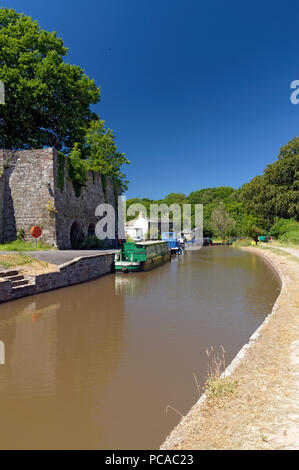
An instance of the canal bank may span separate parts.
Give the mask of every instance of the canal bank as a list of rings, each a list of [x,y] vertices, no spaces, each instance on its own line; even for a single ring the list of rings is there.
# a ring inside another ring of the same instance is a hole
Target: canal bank
[[[161,449],[285,449],[299,449],[299,443],[299,288],[299,258],[279,250],[246,248],[246,251],[260,256],[275,269],[281,279],[281,291],[271,313],[251,337],[249,343],[244,346],[226,370],[213,393],[209,389],[198,401],[162,445]]]
[[[0,272],[0,303],[40,293],[97,279],[105,274],[113,272],[114,266],[114,258],[116,250],[109,251],[74,257],[70,259],[74,254],[67,257],[66,252],[50,252],[45,255],[37,255],[38,259],[46,259],[54,264],[59,263],[59,260],[69,259],[68,261],[57,266],[57,270],[53,272],[49,272],[35,276],[20,276],[20,270],[15,268]]]
[[[168,406],[172,406],[185,415],[197,399],[198,395],[193,376],[203,385],[207,370],[206,349],[210,346],[224,345],[228,364],[271,311],[280,289],[277,277],[259,257],[226,246],[187,252],[158,268],[147,272],[106,275],[96,280],[0,304],[0,340],[5,346],[5,365],[0,367],[0,412],[3,431],[0,435],[1,449],[21,448],[26,449],[157,449],[179,421],[179,415]],[[28,433],[28,419],[30,419],[30,433]]]

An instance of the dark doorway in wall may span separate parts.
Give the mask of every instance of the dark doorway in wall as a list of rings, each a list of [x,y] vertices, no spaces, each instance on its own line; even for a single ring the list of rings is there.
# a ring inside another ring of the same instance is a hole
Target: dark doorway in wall
[[[90,236],[94,236],[95,234],[95,223],[94,225],[93,223],[89,225],[88,230],[88,235]]]
[[[71,245],[72,249],[77,249],[80,247],[80,243],[83,241],[84,235],[81,225],[78,222],[74,221],[71,227],[70,234]]]

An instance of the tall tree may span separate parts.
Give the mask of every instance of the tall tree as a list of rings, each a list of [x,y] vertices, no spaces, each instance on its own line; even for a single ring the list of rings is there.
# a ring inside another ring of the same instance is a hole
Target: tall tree
[[[102,120],[91,121],[86,133],[82,147],[77,141],[74,145],[69,156],[72,174],[80,185],[87,170],[91,170],[99,172],[103,175],[109,176],[123,189],[127,189],[128,182],[125,178],[125,174],[121,172],[122,165],[130,163],[123,153],[118,153],[116,145],[114,135],[111,129],[105,129],[105,122]]]
[[[0,8],[0,78],[5,84],[6,95],[5,106],[0,106],[0,148],[39,148],[45,146],[53,146],[67,152],[71,149],[75,142],[83,143],[86,130],[90,121],[99,119],[91,110],[89,105],[98,103],[100,96],[100,89],[88,77],[80,67],[63,62],[68,50],[63,43],[62,39],[58,38],[55,32],[48,32],[41,29],[36,21],[29,17],[18,13],[12,9]]]
[[[242,192],[241,196],[245,206],[246,211],[257,216],[259,220],[259,225],[265,228],[269,228],[277,217],[286,219],[293,218],[299,220],[299,138],[295,138],[286,145],[282,147],[277,161],[267,166],[262,176],[257,176],[242,187]]]
[[[130,163],[123,153],[118,152],[113,131],[110,129],[105,129],[105,122],[101,120],[91,122],[87,130],[83,148],[84,158],[87,159],[89,169],[100,172],[105,175],[108,175],[116,181],[124,186],[126,190],[126,180],[124,180],[125,176],[121,171],[122,165]]]
[[[170,206],[173,204],[182,204],[185,202],[187,203],[185,194],[181,193],[170,193],[164,198],[164,202],[168,205]]]
[[[229,215],[226,211],[223,202],[220,202],[219,206],[215,209],[213,211],[211,217],[211,225],[213,230],[215,234],[219,234],[224,239],[227,232],[227,231],[232,224],[233,222]]]

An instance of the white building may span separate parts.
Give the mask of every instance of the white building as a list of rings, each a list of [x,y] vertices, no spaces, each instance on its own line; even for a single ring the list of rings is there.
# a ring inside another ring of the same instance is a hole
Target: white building
[[[134,240],[135,241],[140,241],[146,239],[149,226],[148,219],[144,218],[142,214],[140,214],[138,218],[130,221],[125,224],[125,231],[126,237],[128,237]]]
[[[125,230],[126,238],[129,237],[135,241],[140,241],[148,239],[148,233],[151,232],[153,239],[158,239],[162,232],[164,231],[168,232],[173,230],[173,221],[169,221],[168,217],[149,218],[145,218],[141,212],[138,218],[134,219],[130,221],[125,223]]]

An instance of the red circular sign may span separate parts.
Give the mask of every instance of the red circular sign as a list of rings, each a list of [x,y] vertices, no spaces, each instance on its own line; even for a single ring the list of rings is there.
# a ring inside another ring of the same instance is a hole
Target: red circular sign
[[[33,226],[30,231],[31,236],[37,239],[38,238],[42,235],[42,229],[38,226]]]

